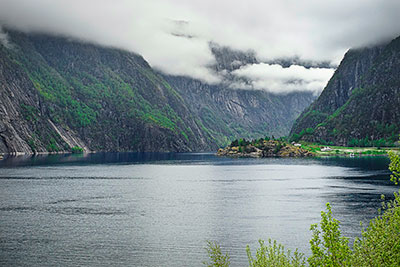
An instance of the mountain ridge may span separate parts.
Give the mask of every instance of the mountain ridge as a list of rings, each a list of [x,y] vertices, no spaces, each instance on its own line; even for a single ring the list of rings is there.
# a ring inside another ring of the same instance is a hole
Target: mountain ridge
[[[222,86],[212,86],[190,78],[169,76],[153,70],[142,56],[115,48],[103,47],[60,36],[54,36],[46,34],[29,34],[7,29],[10,47],[0,45],[0,132],[0,153],[30,153],[70,151],[74,147],[79,147],[87,151],[147,151],[158,152],[213,151],[243,134],[248,138],[255,138],[271,134],[282,135],[287,134],[297,114],[312,101],[313,96],[308,93],[294,95],[288,102],[295,104],[286,105],[285,96],[276,96],[260,91],[233,90]],[[276,114],[286,119],[280,123],[276,118]],[[265,123],[262,127],[258,126],[261,122]],[[282,104],[287,106],[282,110]]]
[[[68,143],[60,136],[59,132],[69,132],[72,138],[68,138],[71,144],[91,150],[120,151],[154,151],[192,151],[196,148],[203,150],[208,150],[218,147],[205,141],[208,133],[203,133],[190,114],[177,93],[160,77],[155,73],[141,56],[116,49],[107,49],[88,44],[71,41],[67,41],[63,38],[44,35],[28,35],[15,32],[10,32],[13,49],[0,48],[1,57],[6,68],[2,69],[4,74],[8,71],[20,73],[25,83],[20,86],[12,86],[20,80],[10,73],[2,86],[5,91],[2,100],[10,98],[2,103],[4,114],[14,111],[8,118],[7,128],[2,131],[2,151],[29,152],[61,151],[69,149]],[[11,97],[17,92],[23,101]],[[21,130],[17,124],[26,125]],[[22,141],[29,144],[29,149]],[[31,102],[31,97],[37,100]],[[14,144],[15,139],[20,141]],[[24,133],[22,137],[17,134]]]
[[[299,117],[295,122],[291,130],[291,136],[296,140],[300,139],[308,141],[341,145],[390,145],[397,141],[400,128],[400,77],[400,36],[387,43],[365,48],[351,49],[347,52],[339,66],[318,99],[313,102]]]

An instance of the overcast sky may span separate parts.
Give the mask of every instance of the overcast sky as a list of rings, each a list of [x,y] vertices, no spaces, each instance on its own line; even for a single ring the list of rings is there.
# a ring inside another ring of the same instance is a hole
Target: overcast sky
[[[400,34],[400,0],[281,0],[277,1],[261,0],[238,1],[234,0],[148,0],[144,1],[128,0],[0,0],[0,24],[11,26],[24,31],[36,31],[66,35],[103,45],[121,48],[141,54],[154,67],[168,74],[177,75],[185,75],[211,83],[217,83],[221,81],[220,75],[209,68],[215,61],[209,46],[209,41],[238,50],[253,50],[259,61],[269,62],[274,59],[296,56],[303,60],[320,61],[328,61],[334,64],[338,64],[346,51],[352,47],[358,47],[372,44],[393,38]],[[300,66],[285,68],[278,65],[261,63],[244,66],[233,74],[250,79],[252,88],[272,91],[277,93],[298,90],[320,91],[333,73],[333,69],[306,69]],[[4,35],[0,33],[0,39],[4,39]]]

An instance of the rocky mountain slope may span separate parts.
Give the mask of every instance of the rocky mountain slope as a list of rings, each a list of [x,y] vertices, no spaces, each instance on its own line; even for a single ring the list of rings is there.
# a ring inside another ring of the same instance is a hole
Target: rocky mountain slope
[[[10,47],[0,46],[0,152],[37,152],[69,150],[76,145],[86,150],[123,151],[178,151],[211,150],[218,147],[210,135],[198,124],[180,95],[138,55],[115,49],[99,47],[62,38],[43,35],[30,35],[9,31]]]
[[[304,111],[296,121],[291,131],[293,139],[301,139],[316,142],[344,145],[365,146],[374,145],[381,146],[393,144],[397,140],[400,129],[400,36],[388,43],[376,46],[359,49],[352,49],[348,51],[331,79],[319,97],[309,108]]]
[[[106,48],[69,39],[41,34],[28,34],[7,30],[9,45],[0,44],[0,153],[19,153],[71,151],[73,147],[80,147],[87,151],[212,151],[240,136],[252,138],[275,134],[277,136],[287,134],[295,118],[312,100],[313,96],[307,93],[300,93],[284,96],[278,96],[259,91],[232,90],[225,85],[211,86],[189,78],[165,76],[153,70],[140,55],[112,48]],[[220,59],[217,68],[223,69],[238,56],[218,49]],[[243,59],[239,54],[239,59],[249,62],[255,59],[246,55]]]
[[[259,90],[241,90],[230,87],[237,81],[238,77],[230,74],[231,72],[247,64],[255,64],[259,63],[252,52],[247,52],[235,51],[225,47],[219,47],[213,43],[211,50],[216,58],[215,71],[219,73],[224,73],[224,83],[217,85],[210,85],[185,77],[181,77],[163,76],[182,96],[186,101],[190,109],[221,145],[226,145],[231,141],[239,137],[250,139],[268,136],[273,136],[278,137],[288,135],[293,123],[300,113],[317,97],[310,92],[297,92],[285,94],[275,94]]]

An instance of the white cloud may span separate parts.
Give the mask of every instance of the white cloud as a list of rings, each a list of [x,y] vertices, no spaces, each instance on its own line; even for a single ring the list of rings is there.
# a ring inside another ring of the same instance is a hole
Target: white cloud
[[[310,91],[314,93],[320,92],[324,87],[333,74],[334,69],[326,68],[306,68],[302,66],[292,65],[290,67],[286,68],[276,64],[269,64],[262,63],[258,64],[253,64],[244,66],[239,69],[231,72],[238,77],[244,78],[250,82],[232,85],[244,89],[251,89],[266,90],[273,93],[286,93],[296,91]]]
[[[219,77],[208,68],[215,60],[208,46],[208,41],[200,37],[192,38],[185,38],[170,34],[180,29],[174,21],[195,18],[195,15],[188,17],[188,12],[177,7],[158,0],[145,1],[133,1],[123,0],[117,1],[95,0],[74,1],[60,0],[1,0],[0,5],[0,22],[26,32],[43,32],[71,36],[83,40],[103,45],[116,47],[141,54],[152,66],[169,74],[190,76],[211,83],[219,82]]]
[[[217,0],[190,1],[184,0],[120,0],[116,1],[98,0],[0,0],[0,24],[11,26],[24,31],[38,31],[66,35],[103,45],[116,47],[139,53],[154,67],[166,73],[176,75],[185,75],[211,83],[218,83],[222,78],[208,68],[215,60],[208,46],[211,42],[241,50],[253,50],[260,61],[269,61],[279,58],[288,58],[296,56],[301,60],[314,61],[328,61],[338,64],[347,49],[357,46],[362,46],[400,35],[400,24],[397,19],[400,12],[400,0],[339,0],[331,1],[309,0],[286,0],[282,1],[262,0],[233,1],[229,0]],[[318,87],[310,82],[306,86]],[[256,88],[257,82],[253,81]]]
[[[2,45],[8,48],[12,46],[11,45],[9,41],[8,35],[4,32],[0,24],[0,45]]]

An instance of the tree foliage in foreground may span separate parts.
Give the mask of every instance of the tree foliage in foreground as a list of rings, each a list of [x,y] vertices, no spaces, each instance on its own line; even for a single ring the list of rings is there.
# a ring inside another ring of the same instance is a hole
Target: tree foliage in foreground
[[[318,227],[318,224],[313,224],[310,229],[313,233],[310,242],[312,255],[308,259],[309,266],[349,266],[351,251],[348,244],[349,242],[348,238],[342,236],[340,230],[340,222],[332,217],[331,205],[327,202],[327,212],[321,211],[321,220],[320,225],[321,231]]]
[[[398,193],[395,193],[395,200],[383,204],[384,213],[370,221],[368,228],[362,232],[362,237],[355,240],[351,262],[351,266],[400,266],[400,198]]]
[[[352,248],[350,248],[349,239],[343,236],[340,231],[340,222],[332,216],[331,204],[327,203],[327,212],[322,211],[320,224],[315,224],[311,225],[312,237],[310,241],[311,256],[307,259],[309,266],[328,266],[332,267],[339,266],[400,266],[400,192],[394,194],[395,198],[393,201],[383,202],[380,215],[371,220],[367,228],[362,231],[360,238],[356,238]],[[270,241],[267,246],[263,240],[259,241],[260,246],[256,251],[255,257],[252,256],[249,245],[246,249],[250,267],[258,267],[277,266],[293,267],[306,266],[304,255],[296,250],[292,255],[290,250],[285,251],[284,247],[275,241]],[[206,266],[229,266],[229,255],[222,253],[221,249],[216,243],[208,242],[208,246],[207,251],[212,263]],[[389,168],[392,173],[391,180],[398,184],[400,177],[400,156],[390,152],[389,156],[391,161]]]
[[[216,242],[208,241],[207,242],[207,247],[206,249],[210,259],[210,262],[204,262],[202,263],[208,267],[228,267],[230,264],[230,258],[228,254],[229,253],[223,254],[221,248]]]
[[[298,252],[297,248],[292,255],[290,250],[285,251],[284,245],[278,244],[276,240],[272,241],[270,238],[267,246],[263,240],[259,240],[260,248],[257,249],[256,254],[254,259],[251,253],[250,247],[247,244],[246,250],[249,262],[250,267],[275,266],[281,266],[285,267],[296,266],[296,267],[305,266],[305,259],[303,254]]]
[[[391,181],[395,183],[397,185],[399,181],[400,177],[400,156],[391,151],[388,154],[391,161],[390,166],[389,164],[389,169],[392,173],[391,177]]]

